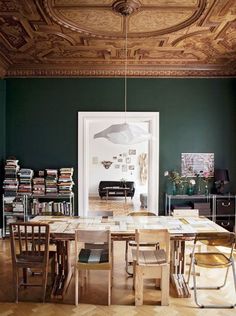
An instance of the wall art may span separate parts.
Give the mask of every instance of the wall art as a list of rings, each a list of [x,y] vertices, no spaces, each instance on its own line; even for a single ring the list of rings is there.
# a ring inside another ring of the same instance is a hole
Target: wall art
[[[102,163],[105,169],[109,169],[111,165],[113,162],[109,161],[103,161],[100,163]]]
[[[129,149],[129,155],[136,155],[136,149]]]
[[[131,158],[129,157],[126,158],[126,163],[129,164],[131,163]]]
[[[214,177],[214,153],[182,153],[181,156],[181,175],[187,177],[193,177],[197,175],[198,174],[208,173],[210,177]]]
[[[122,172],[127,172],[127,165],[122,165]]]

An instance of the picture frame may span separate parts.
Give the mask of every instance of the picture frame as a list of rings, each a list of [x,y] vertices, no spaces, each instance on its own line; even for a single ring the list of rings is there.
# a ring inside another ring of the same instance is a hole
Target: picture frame
[[[129,149],[129,155],[136,155],[136,149]]]
[[[122,165],[122,172],[127,172],[127,165]]]
[[[129,164],[131,163],[131,158],[129,157],[126,158],[126,163]]]
[[[209,177],[214,177],[214,153],[181,153],[181,175],[187,177],[193,177],[199,174],[206,172],[209,174]]]

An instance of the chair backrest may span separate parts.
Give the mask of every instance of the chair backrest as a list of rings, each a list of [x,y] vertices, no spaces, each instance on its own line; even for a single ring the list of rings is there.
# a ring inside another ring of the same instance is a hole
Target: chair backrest
[[[233,249],[234,249],[235,243],[235,234],[232,232],[226,232],[210,233],[206,233],[202,232],[204,233],[197,233],[195,237],[195,241],[193,242],[201,241],[208,245],[209,246],[218,246],[229,247]]]
[[[156,214],[152,212],[146,211],[140,211],[136,212],[132,212],[127,215],[129,216],[156,216]]]
[[[199,210],[197,209],[173,209],[173,213],[172,213],[174,217],[199,217]]]
[[[168,230],[166,229],[136,229],[135,234],[135,241],[137,244],[137,264],[139,260],[139,252],[140,244],[145,243],[143,242],[150,243],[154,243],[159,244],[159,248],[164,250],[166,254],[166,262],[169,263],[170,257],[170,235]]]
[[[15,223],[11,223],[10,226],[11,250],[12,254],[12,260],[16,263],[17,255],[27,255],[27,258],[38,256],[43,256],[43,261],[44,263],[48,262],[49,252],[49,246],[50,228],[48,224],[33,223],[27,222],[26,223],[22,222]]]
[[[106,249],[108,249],[109,258],[109,262],[111,262],[111,235],[110,230],[104,230],[106,231],[100,230],[76,230],[75,233],[75,260],[77,260],[78,256],[79,245],[80,243],[87,244],[106,244]]]

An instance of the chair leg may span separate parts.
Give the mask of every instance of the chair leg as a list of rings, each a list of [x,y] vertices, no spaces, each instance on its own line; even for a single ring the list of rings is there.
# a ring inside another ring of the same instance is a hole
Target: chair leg
[[[48,267],[46,267],[45,271],[43,273],[42,283],[43,291],[43,304],[45,301],[46,297],[47,283],[48,271]]]
[[[232,258],[232,269],[234,282],[235,292],[236,294],[236,272],[234,260]],[[233,305],[236,306],[236,303]]]
[[[137,265],[136,264],[135,275],[135,306],[143,305],[143,284],[142,269]]]
[[[167,265],[162,267],[161,285],[161,305],[167,306],[168,304],[169,306],[169,266]]]
[[[19,273],[18,268],[14,267],[13,268],[13,283],[15,287],[15,303],[18,303],[18,299],[19,287]]]
[[[208,287],[197,287],[196,282],[195,265],[193,265],[193,280],[194,288],[193,286],[194,292],[194,297],[196,305],[200,307],[201,308],[221,308],[223,309],[228,308],[230,309],[235,307],[235,304],[223,305],[204,305],[199,303],[197,297],[197,289],[218,289],[219,287],[210,288]],[[236,282],[235,284],[235,289],[236,287]],[[233,269],[233,264],[232,267]]]
[[[136,261],[133,261],[133,290],[135,290],[135,286],[136,272]]]
[[[75,277],[75,304],[77,307],[78,303],[78,291],[79,283],[78,285],[79,281],[79,273],[77,268],[75,265],[74,269]]]
[[[23,268],[23,280],[24,288],[28,287],[27,286],[27,280],[28,282],[27,278],[28,280],[27,275],[27,268]]]
[[[111,291],[112,277],[112,271],[110,270],[108,270],[108,306],[112,305],[111,304]]]

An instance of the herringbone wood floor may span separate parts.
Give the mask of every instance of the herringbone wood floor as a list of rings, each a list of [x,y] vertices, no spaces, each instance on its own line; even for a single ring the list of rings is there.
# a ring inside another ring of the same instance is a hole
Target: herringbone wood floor
[[[40,303],[41,292],[38,288],[22,289],[20,297],[21,302],[17,304],[13,303],[14,298],[13,293],[12,276],[9,240],[0,240],[0,316],[12,316],[10,315],[23,316],[34,315],[41,316],[67,316],[84,315],[89,316],[116,315],[129,316],[138,315],[142,316],[151,315],[163,315],[167,316],[184,315],[212,315],[216,316],[229,315],[235,315],[236,309],[232,310],[222,310],[218,309],[210,310],[201,310],[195,306],[193,298],[180,299],[170,296],[170,305],[167,307],[159,306],[158,300],[160,292],[155,290],[152,283],[145,284],[145,296],[144,306],[138,307],[134,307],[134,294],[132,288],[132,279],[127,277],[124,267],[124,243],[120,242],[115,242],[114,251],[115,255],[114,264],[114,279],[112,293],[112,304],[110,307],[106,306],[107,298],[107,282],[106,275],[102,272],[93,272],[89,275],[89,279],[87,287],[80,298],[80,303],[78,307],[73,306],[74,298],[74,286],[73,277],[63,302],[52,302],[50,298],[50,292],[48,292],[47,304]],[[217,303],[224,301],[236,301],[232,279],[232,274],[230,274],[228,283],[224,290],[207,292],[201,292],[199,298],[206,300],[210,303]],[[220,277],[222,280],[222,271],[211,273],[211,281],[213,278],[213,283],[220,282]],[[209,280],[203,272],[199,278],[202,282],[209,283]]]
[[[105,196],[101,199],[100,197],[90,197],[89,200],[89,210],[92,211],[113,211],[114,216],[115,215],[126,215],[131,212],[134,211],[139,211],[144,209],[141,209],[141,204],[138,197],[134,197],[132,200],[129,196],[125,201],[125,197],[110,197],[106,200]]]

